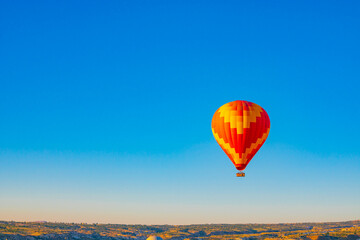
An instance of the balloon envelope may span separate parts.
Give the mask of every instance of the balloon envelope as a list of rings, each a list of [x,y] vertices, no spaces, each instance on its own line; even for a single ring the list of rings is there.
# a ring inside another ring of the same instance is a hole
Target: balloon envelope
[[[151,236],[146,239],[148,240],[164,240],[160,237],[155,236]]]
[[[228,156],[238,170],[244,170],[254,156],[264,143],[270,131],[270,120],[268,115],[264,109],[258,105],[251,102],[238,100],[236,101],[230,102],[220,107],[215,113],[212,119],[212,131],[216,140],[220,146]]]

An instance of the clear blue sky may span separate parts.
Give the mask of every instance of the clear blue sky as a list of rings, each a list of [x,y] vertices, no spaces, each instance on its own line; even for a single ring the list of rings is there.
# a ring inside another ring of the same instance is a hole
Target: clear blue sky
[[[0,220],[40,220],[74,222],[135,223],[159,224],[332,221],[360,219],[360,124],[360,1],[321,1],[74,1],[1,1],[0,9]],[[248,100],[261,105],[270,115],[271,130],[267,141],[246,169],[246,179],[235,179],[235,169],[213,138],[210,125],[212,116],[218,107],[232,100]]]

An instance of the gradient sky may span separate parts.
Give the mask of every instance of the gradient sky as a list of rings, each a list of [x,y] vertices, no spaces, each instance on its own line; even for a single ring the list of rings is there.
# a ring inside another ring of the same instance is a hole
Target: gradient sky
[[[0,1],[0,220],[119,223],[164,224],[293,222],[351,220],[360,218],[360,108],[360,1],[134,1]],[[246,169],[246,176],[243,180],[235,177],[236,170],[213,138],[210,125],[212,116],[218,107],[233,100],[247,100],[257,103],[268,112],[271,122],[271,130],[267,141]]]

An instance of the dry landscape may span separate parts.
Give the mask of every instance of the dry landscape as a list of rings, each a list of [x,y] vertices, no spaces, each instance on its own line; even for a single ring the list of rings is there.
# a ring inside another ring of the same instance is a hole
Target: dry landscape
[[[150,235],[160,236],[164,239],[201,239],[205,240],[214,239],[226,239],[224,240],[237,239],[310,239],[314,240],[337,239],[360,239],[360,220],[355,221],[322,223],[304,223],[282,224],[214,224],[192,225],[133,225],[111,224],[60,223],[44,222],[18,222],[0,221],[0,239],[14,240],[19,239],[35,240],[40,239],[112,239],[135,239],[144,240]]]

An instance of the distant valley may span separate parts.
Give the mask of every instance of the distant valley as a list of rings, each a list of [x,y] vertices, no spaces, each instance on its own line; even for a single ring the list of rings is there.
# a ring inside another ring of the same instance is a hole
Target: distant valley
[[[214,224],[192,225],[134,225],[112,224],[93,224],[38,222],[18,222],[0,221],[0,239],[15,240],[65,239],[79,239],[90,240],[95,239],[110,240],[131,239],[144,240],[151,235],[155,235],[164,239],[181,240],[191,240],[200,239],[204,240],[217,239],[232,240],[241,239],[245,240],[268,239],[308,239],[315,240],[338,239],[346,239],[353,240],[360,239],[360,220],[355,221],[322,223],[305,223],[283,224]]]

